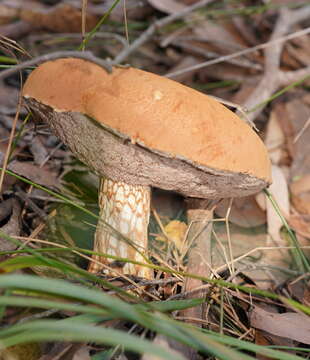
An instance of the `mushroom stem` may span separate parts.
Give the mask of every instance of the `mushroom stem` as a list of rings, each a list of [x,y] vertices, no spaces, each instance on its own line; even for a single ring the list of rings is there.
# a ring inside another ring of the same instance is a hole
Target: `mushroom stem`
[[[212,250],[211,243],[212,225],[213,211],[212,202],[202,199],[192,198],[187,200],[188,206],[187,214],[188,220],[191,225],[187,240],[192,247],[189,249],[188,258],[187,272],[190,273],[205,277],[209,277],[211,273]],[[184,291],[190,294],[189,298],[194,298],[203,297],[205,293],[203,289],[192,294],[193,290],[194,291],[204,284],[201,280],[190,278],[185,278]],[[182,312],[182,315],[187,318],[192,318],[205,319],[204,314],[204,305],[198,305],[198,306],[187,309]]]
[[[150,212],[150,186],[133,185],[108,179],[102,178],[100,183],[99,200],[100,213],[95,236],[94,247],[94,251],[141,262],[145,262],[144,256],[147,251],[148,235],[147,231],[148,227]],[[111,267],[111,273],[115,270],[120,273],[147,278],[151,278],[151,271],[149,268],[130,263],[122,263],[97,255],[91,257],[98,262],[90,262],[88,272],[96,273],[107,268],[97,263],[99,262]]]

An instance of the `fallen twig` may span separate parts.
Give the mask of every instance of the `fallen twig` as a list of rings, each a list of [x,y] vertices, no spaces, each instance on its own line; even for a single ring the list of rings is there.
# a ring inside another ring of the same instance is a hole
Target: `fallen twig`
[[[310,6],[306,6],[294,11],[284,8],[280,10],[280,14],[272,34],[270,43],[274,43],[272,47],[266,47],[265,52],[265,69],[264,74],[258,84],[243,105],[250,110],[257,104],[263,103],[261,106],[248,114],[249,118],[253,121],[260,113],[266,105],[263,101],[269,98],[279,87],[288,85],[291,82],[299,80],[309,74],[310,76],[310,66],[295,71],[285,72],[280,70],[280,63],[281,55],[285,41],[276,41],[281,39],[285,39],[284,35],[289,31],[292,26],[310,17]],[[303,35],[310,32],[310,28],[306,28]],[[286,38],[287,41],[292,38],[289,34]]]
[[[21,63],[9,69],[5,70],[0,73],[0,81],[13,74],[28,67],[34,66],[41,63],[48,61],[55,60],[59,58],[63,58],[72,57],[87,60],[92,62],[104,68],[107,72],[112,73],[112,66],[109,60],[104,60],[99,58],[95,56],[89,51],[81,52],[83,51],[59,51],[39,56],[27,61]]]
[[[250,48],[244,49],[234,53],[222,56],[218,58],[207,61],[184,68],[174,72],[168,73],[165,76],[170,78],[175,77],[184,73],[196,70],[212,65],[227,61],[240,56],[246,55],[253,52],[271,47],[278,43],[283,43],[289,40],[302,36],[306,35],[310,33],[310,28],[308,28],[292,33],[292,34],[275,39],[276,40],[266,42]]]
[[[132,44],[122,50],[115,58],[112,62],[113,66],[119,64],[122,62],[131,54],[151,38],[154,33],[159,29],[171,23],[176,20],[180,19],[184,17],[190,13],[207,5],[215,0],[202,0],[192,5],[186,7],[180,11],[165,17],[160,20],[156,21],[151,25],[149,26],[147,30],[142,33],[140,37],[135,40]]]

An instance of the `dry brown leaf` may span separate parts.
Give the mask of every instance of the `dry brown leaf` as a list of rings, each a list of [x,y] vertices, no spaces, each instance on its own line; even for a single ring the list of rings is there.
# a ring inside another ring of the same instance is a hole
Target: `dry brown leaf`
[[[5,37],[9,38],[13,40],[16,40],[22,37],[27,35],[30,31],[31,30],[31,26],[27,23],[23,21],[14,21],[16,22],[0,26],[0,34]]]
[[[12,176],[6,175],[4,178],[4,180],[2,188],[2,192],[6,192],[5,191],[10,189],[17,181],[17,179],[16,178]],[[2,166],[4,158],[4,154],[0,151],[0,165]]]
[[[274,199],[277,203],[284,217],[288,218],[290,212],[290,208],[289,195],[287,183],[285,176],[281,168],[273,164],[272,169],[272,183],[269,190]],[[268,244],[270,246],[283,246],[287,245],[285,241],[284,242],[280,235],[280,230],[283,226],[282,221],[277,213],[273,207],[273,206],[269,200],[267,203],[267,217],[268,233],[270,237]],[[277,253],[280,254],[280,252]]]
[[[165,13],[172,14],[179,12],[185,8],[186,6],[174,0],[148,0],[148,2],[151,6],[160,11]]]
[[[48,152],[46,148],[42,142],[42,139],[38,136],[34,136],[29,146],[29,150],[33,156],[35,164],[41,166],[39,165],[43,164],[48,156]]]
[[[243,75],[244,75],[241,81],[241,85],[237,93],[232,97],[231,101],[238,104],[245,104],[247,99],[251,93],[255,90],[255,88],[257,85],[253,79],[254,78],[248,77],[247,78],[245,73]],[[238,78],[234,77],[232,78],[235,79],[239,80]],[[244,70],[243,68],[244,72],[245,72],[245,68]]]
[[[263,330],[274,335],[290,339],[306,344],[310,344],[310,318],[305,315],[301,313],[285,313],[281,314],[268,312],[256,306],[254,306],[250,314],[250,323],[254,328]]]
[[[295,344],[293,340],[286,338],[281,337],[274,335],[262,330],[257,329],[255,332],[255,344],[265,346],[270,346],[274,345],[279,346],[285,346],[294,347]],[[257,353],[256,358],[260,360],[272,360],[272,358],[262,355],[258,354]]]
[[[286,267],[289,259],[288,255],[288,251],[283,249],[281,251],[281,246],[287,246],[286,241],[281,238],[280,231],[283,225],[282,221],[270,201],[267,201],[267,224],[269,237],[267,242],[267,246],[278,246],[280,251],[269,253],[267,253],[268,263],[275,266],[279,266]],[[290,212],[290,208],[289,195],[287,183],[285,176],[281,168],[273,164],[272,169],[272,176],[273,182],[269,189],[269,190],[280,209],[284,217],[288,218]]]
[[[171,352],[172,357],[174,354],[181,358],[183,358],[183,356],[181,352],[176,348],[173,346],[171,346],[170,341],[173,345],[174,341],[171,339],[170,339],[163,335],[159,334],[157,334],[153,340],[153,342],[154,344],[164,348],[170,352]],[[141,360],[160,360],[160,358],[154,355],[152,355],[144,354]],[[185,360],[185,356],[184,359]]]
[[[290,186],[290,187],[292,198],[293,203],[295,207],[300,213],[310,215],[310,173],[300,177],[298,180],[292,182]]]
[[[14,87],[9,86],[4,83],[5,82],[0,82],[0,113],[9,115],[17,113],[16,112],[16,106],[17,108],[19,90]]]
[[[91,350],[88,346],[84,345],[81,345],[78,349],[74,354],[72,358],[72,360],[91,360],[90,351]]]
[[[171,68],[171,72],[174,72],[197,64],[200,62],[199,59],[189,55],[185,56],[183,56],[176,64],[176,65]],[[178,75],[174,77],[174,80],[180,82],[186,83],[187,81],[191,81],[195,72],[196,71],[188,71],[186,72]]]
[[[273,4],[284,5],[288,4],[292,4],[291,0],[273,0],[273,2],[272,0]]]
[[[276,335],[261,329],[256,329],[255,334],[255,342],[257,345],[268,346],[272,345],[281,346],[287,346],[292,347],[296,346],[296,342],[290,339]],[[278,314],[278,310],[277,310],[276,306],[269,304],[264,303],[260,303],[259,305],[259,309],[271,314]],[[257,354],[257,358],[261,360],[271,360],[271,358],[263,355]]]
[[[293,179],[298,178],[304,175],[310,174],[310,140],[309,142],[310,134],[310,127],[306,127],[299,138],[293,145],[293,161],[291,171],[291,178]],[[301,132],[304,126],[308,120],[310,116],[310,108],[302,98],[298,98],[291,101],[286,104],[286,112],[294,132],[294,139]]]
[[[287,152],[287,155],[291,161],[294,155],[293,147],[294,136],[294,130],[288,113],[286,110],[286,103],[284,102],[277,102],[273,107],[272,111],[274,114],[283,132],[285,139],[285,147],[281,149]]]
[[[18,10],[14,8],[8,6],[4,3],[5,4],[0,4],[0,24],[6,24],[10,23],[13,19],[17,17],[18,13]]]
[[[309,120],[310,116],[310,107],[305,100],[306,100],[306,95],[301,98],[295,99],[285,104],[286,121],[288,122],[292,130],[292,133],[290,141],[291,145],[292,163],[290,176],[292,180],[290,187],[292,194],[292,201],[298,212],[305,214],[310,214],[310,188],[309,184],[310,174],[310,144],[309,140],[310,136],[310,127],[304,127]],[[294,139],[298,139],[295,142]]]
[[[297,180],[292,183],[290,187],[293,194],[295,195],[299,195],[305,192],[306,192],[310,191],[310,173],[308,174],[303,176]]]
[[[9,236],[16,236],[20,235],[21,229],[21,218],[20,220],[21,207],[19,203],[16,199],[12,199],[12,212],[8,222],[4,225],[1,228],[1,232],[2,232]],[[17,245],[5,238],[0,238],[0,250],[3,251],[13,250],[17,247],[15,246]],[[5,202],[3,202],[4,206],[6,206]]]
[[[245,44],[242,39],[239,35],[235,30],[234,26],[227,23],[222,22],[202,21],[198,26],[194,26],[193,33],[199,37],[215,45],[217,49],[221,50],[221,52],[226,53],[233,51],[239,50],[243,48]]]
[[[310,239],[310,218],[308,221],[303,217],[299,214],[291,214],[289,220],[289,224],[292,229],[298,234],[307,238]]]
[[[232,21],[238,31],[249,45],[253,46],[257,44],[257,35],[255,31],[254,27],[250,26],[249,22],[248,22],[246,17],[237,15],[232,17]]]
[[[310,281],[308,281],[306,286],[305,287],[304,295],[303,299],[303,303],[307,306],[309,307],[310,305]]]
[[[278,215],[273,208],[270,201],[266,201],[268,232],[268,236],[263,232],[257,232],[250,228],[247,235],[240,233],[240,227],[238,237],[234,232],[234,227],[230,226],[231,237],[233,246],[233,251],[234,257],[250,252],[251,259],[243,257],[237,262],[235,267],[241,269],[250,278],[254,281],[259,288],[264,289],[268,289],[281,282],[286,279],[283,272],[273,267],[287,267],[287,262],[289,259],[287,250],[283,250],[279,251],[277,247],[288,245],[280,236],[280,230],[282,227],[282,223]],[[289,200],[287,186],[285,176],[280,168],[273,166],[273,185],[269,188],[285,215],[289,214]],[[254,251],[250,251],[260,247],[264,248]],[[244,264],[248,264],[248,268],[244,268]],[[245,233],[245,228],[241,230]],[[223,259],[223,250],[221,254]]]
[[[21,11],[20,18],[25,21],[32,24],[35,28],[41,28],[55,32],[65,33],[68,32],[81,32],[81,10],[75,7],[68,4],[61,4],[51,7],[38,6],[32,7],[22,8]],[[97,23],[97,16],[92,15],[88,12],[86,15],[86,31],[90,31]]]
[[[254,249],[265,246],[266,242],[266,234],[263,228],[256,229],[250,228],[243,228],[233,224],[229,224],[230,233],[230,237],[232,245],[232,249],[234,258],[241,256],[250,252]],[[224,222],[214,222],[214,229],[218,240],[213,243],[212,256],[212,267],[215,269],[222,267],[226,262],[225,256],[229,260],[228,238],[226,226]],[[262,251],[256,251],[249,254],[251,255],[250,262],[253,267],[254,272],[249,272],[248,276],[255,281],[254,276],[258,273],[257,268],[259,265],[259,261],[262,257]],[[246,257],[242,259],[242,263],[235,263],[235,268],[243,268],[248,259]],[[221,246],[217,243],[221,241]],[[225,254],[223,249],[223,248],[225,249]]]
[[[266,215],[264,211],[259,207],[256,201],[254,196],[246,196],[248,197],[238,198],[234,199],[232,205],[231,210],[229,216],[229,221],[239,226],[248,228],[258,226],[266,223]],[[217,206],[215,210],[216,214],[220,217],[225,218],[227,213],[228,208],[230,201],[226,199],[220,202]]]
[[[310,63],[310,43],[308,38],[306,37],[298,37],[300,38],[295,38],[291,43],[285,44],[288,49],[291,55],[295,57],[300,63],[306,66]]]
[[[48,187],[52,187],[56,188],[60,186],[60,185],[55,173],[46,166],[42,167],[38,167],[30,162],[21,162],[15,160],[8,165],[8,169],[15,173],[28,179],[38,184]]]
[[[282,129],[278,119],[278,114],[276,111],[272,111],[268,122],[266,134],[265,139],[265,144],[268,150],[270,158],[272,163],[278,165],[283,155],[283,147],[285,144],[285,135]]]
[[[289,54],[289,55],[297,60],[297,64],[296,68],[298,68],[300,63],[306,66],[310,63],[310,49],[304,48],[299,48],[291,44],[287,44],[286,47]]]
[[[261,330],[256,330],[255,333],[255,344],[258,345],[263,346],[267,346],[274,345],[274,343],[268,339],[265,332]],[[262,360],[271,360],[271,358],[263,355],[257,354],[257,359]]]
[[[10,198],[1,202],[0,203],[0,222],[1,222],[6,218],[9,216],[12,211],[12,198]]]
[[[310,283],[308,280],[308,282],[302,277],[298,278],[300,279],[295,280],[295,279],[290,282],[287,287],[288,290],[291,297],[297,300],[301,303],[309,307],[310,303],[310,286],[309,288]]]
[[[126,11],[126,16],[128,20],[143,20],[153,12],[152,7],[145,1],[129,0],[125,1],[120,1],[114,8],[109,17],[109,19],[113,21],[124,22],[124,8]],[[103,1],[88,1],[88,5],[87,7],[90,13],[96,15],[100,17],[115,5],[115,0],[105,0]],[[81,0],[79,0],[74,3],[77,4],[81,4]]]
[[[255,195],[255,199],[257,203],[257,204],[261,210],[265,212],[266,210],[266,205],[267,207],[266,203],[267,203],[265,194],[262,192],[259,193]]]

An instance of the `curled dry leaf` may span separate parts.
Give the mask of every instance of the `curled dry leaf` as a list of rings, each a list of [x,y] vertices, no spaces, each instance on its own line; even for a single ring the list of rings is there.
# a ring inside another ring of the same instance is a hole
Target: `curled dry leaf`
[[[12,210],[12,198],[8,198],[10,199],[5,200],[0,203],[0,222],[1,222],[11,214]]]
[[[27,23],[23,21],[16,21],[16,22],[0,26],[0,34],[5,37],[9,38],[13,40],[16,40],[26,35],[30,32],[31,28],[31,26]]]
[[[266,135],[265,140],[265,144],[268,150],[270,158],[273,164],[279,164],[279,163],[283,156],[283,147],[285,144],[285,135],[282,129],[278,119],[278,111],[272,111],[268,122]]]
[[[272,174],[273,182],[269,188],[271,194],[278,205],[283,216],[287,218],[290,212],[289,195],[286,177],[283,171],[279,166],[273,165],[272,168]],[[274,244],[284,244],[280,237],[279,231],[283,225],[282,222],[274,208],[271,202],[267,202],[267,214],[268,232],[272,239],[269,245]]]
[[[15,198],[11,202],[12,207],[11,209],[12,211],[9,219],[7,223],[0,228],[1,232],[2,232],[9,236],[15,236],[20,235],[21,227],[21,218],[20,220],[21,207],[19,203]],[[12,242],[5,238],[0,238],[0,250],[3,251],[14,250],[17,246]],[[0,204],[1,209],[3,207],[7,208],[8,204],[8,200],[1,203]]]
[[[0,4],[0,24],[7,24],[11,22],[18,14],[18,10],[9,6],[8,6],[4,3],[5,4]]]
[[[310,215],[310,173],[305,175],[304,175],[297,180],[292,182],[291,186],[290,187],[292,195],[292,199],[293,203],[296,208],[300,213]]]
[[[267,201],[267,224],[269,237],[267,242],[267,246],[278,246],[280,251],[266,252],[267,256],[266,260],[270,265],[286,267],[288,259],[288,251],[280,248],[288,245],[287,244],[286,241],[282,239],[280,232],[283,225],[282,221],[270,201]],[[273,182],[269,189],[270,192],[277,203],[284,217],[288,218],[290,211],[289,195],[287,182],[284,174],[281,168],[273,164],[272,169],[272,174]],[[280,273],[276,276],[280,280],[278,277],[284,275]]]
[[[247,197],[234,199],[232,205],[231,210],[229,216],[229,221],[239,226],[249,228],[265,224],[266,222],[266,215],[264,211],[260,208],[256,201],[254,196],[249,196]],[[216,214],[224,219],[226,217],[230,201],[225,199],[219,203],[215,209]]]
[[[193,66],[199,63],[199,59],[189,55],[188,56],[184,56],[181,58],[179,60],[176,64],[176,65],[171,68],[171,72],[174,72],[180,70],[185,69],[188,67]],[[195,72],[196,71],[192,71],[190,72],[188,71],[183,74],[180,74],[174,77],[174,81],[175,80],[179,82],[182,82],[186,83],[187,81],[191,81]]]
[[[212,264],[214,269],[221,267],[226,263],[225,256],[225,252],[228,259],[229,253],[228,245],[230,236],[231,243],[233,244],[232,249],[234,258],[238,258],[246,254],[250,253],[250,261],[253,266],[256,266],[257,262],[262,256],[262,255],[260,250],[252,252],[255,249],[265,246],[266,240],[266,234],[263,228],[254,229],[250,228],[240,227],[232,223],[229,226],[229,234],[227,234],[227,229],[224,222],[214,222],[214,228],[217,238],[215,244],[213,245]],[[246,263],[248,258],[246,256],[241,260]],[[235,267],[238,267],[239,262],[235,262]]]
[[[8,169],[13,172],[30,180],[35,183],[48,187],[59,187],[60,185],[55,173],[46,166],[42,167],[41,168],[29,162],[22,162],[15,160],[8,165]]]
[[[170,351],[172,356],[175,354],[176,355],[180,358],[183,358],[183,356],[180,351],[177,350],[177,347],[174,346],[174,342],[173,339],[170,339],[163,335],[159,334],[157,334],[154,339],[153,342],[155,345],[158,345]],[[160,358],[156,356],[152,355],[145,354],[142,356],[142,360],[160,360]],[[184,359],[185,360],[185,356]]]
[[[310,258],[310,220],[308,215],[304,216],[298,213],[295,213],[290,215],[289,222],[290,227],[296,232],[296,236],[299,244],[302,249],[303,247],[303,251],[306,256],[306,257]]]
[[[90,348],[84,344],[80,345],[79,345],[78,349],[77,349],[72,358],[72,360],[91,360],[90,352]]]
[[[300,177],[298,180],[292,182],[290,186],[292,197],[293,204],[300,213],[310,215],[310,173]]]
[[[215,45],[217,49],[221,50],[221,52],[226,53],[242,49],[244,47],[245,43],[233,25],[226,22],[220,22],[204,21],[199,23],[201,24],[193,29],[195,35],[204,40]]]
[[[174,0],[148,0],[148,3],[157,10],[169,14],[173,14],[177,12],[179,12],[185,8],[186,6]]]
[[[310,215],[310,155],[309,157],[310,149],[310,144],[309,140],[310,136],[310,127],[305,126],[310,117],[310,106],[306,104],[306,95],[302,98],[294,99],[294,100],[286,104],[286,109],[290,123],[294,133],[294,137],[296,141],[292,143],[293,159],[291,170],[291,177],[292,181],[290,185],[290,189],[292,193],[292,201],[295,207],[300,213]]]
[[[23,8],[21,9],[20,18],[25,21],[31,24],[36,28],[41,28],[55,32],[65,33],[70,32],[81,32],[81,20],[82,16],[81,10],[75,7],[68,4],[60,4],[52,7],[37,7],[39,6]],[[97,16],[92,15],[88,13],[86,15],[86,31],[90,31],[97,23]]]
[[[115,21],[124,22],[124,6],[126,11],[126,16],[128,20],[143,20],[152,13],[152,7],[148,4],[146,0],[142,1],[132,0],[126,0],[126,2],[120,0],[109,16],[109,20]],[[88,1],[88,5],[87,8],[91,14],[97,15],[100,17],[105,13],[113,6],[115,5],[115,0],[107,0],[103,1],[92,2]],[[81,4],[80,0],[76,1],[76,5]]]
[[[253,327],[257,329],[263,330],[274,335],[287,338],[306,344],[310,344],[310,318],[305,315],[301,313],[296,313],[290,312],[281,314],[268,312],[256,306],[252,310],[250,314],[250,322]]]
[[[309,280],[307,281],[302,277],[301,277],[297,279],[293,279],[288,285],[287,288],[291,297],[295,299],[301,303],[309,307],[310,303],[310,284]]]
[[[0,112],[1,114],[10,115],[15,114],[18,101],[18,98],[19,90],[14,87],[6,85],[2,80],[0,83]]]
[[[274,345],[279,346],[288,346],[292,347],[296,346],[296,342],[294,340],[279,336],[256,327],[255,336],[255,342],[257,345],[266,346]],[[278,314],[278,310],[275,305],[263,303],[259,303],[258,309],[264,311],[269,314]],[[263,355],[259,355],[256,357],[260,360],[269,360],[271,358]],[[254,311],[256,308],[257,302],[254,305]],[[251,316],[252,312],[250,309],[249,316]]]
[[[306,38],[308,37],[299,37],[301,38],[297,38],[291,43],[293,44],[287,44],[286,47],[289,56],[293,57],[297,61],[298,65],[303,64],[301,65],[307,66],[310,62],[310,46],[309,39]]]
[[[35,164],[40,166],[46,159],[48,155],[48,153],[45,147],[40,138],[41,137],[36,136],[34,137],[33,137],[29,147],[30,152],[31,152],[34,158],[34,162]]]
[[[298,234],[309,239],[310,239],[310,224],[309,220],[308,223],[305,218],[299,214],[291,214],[289,220],[289,224],[294,231]]]
[[[293,340],[286,338],[281,337],[274,335],[273,335],[262,330],[256,330],[255,333],[255,343],[256,345],[267,346],[281,346],[294,347],[295,343]],[[262,360],[270,360],[271,358],[267,356],[257,354],[257,359]]]

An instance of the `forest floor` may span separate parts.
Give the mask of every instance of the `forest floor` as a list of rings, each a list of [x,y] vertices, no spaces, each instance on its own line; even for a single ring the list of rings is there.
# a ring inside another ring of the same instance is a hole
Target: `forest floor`
[[[0,0],[0,236],[0,318],[0,359],[60,360],[139,359],[309,359],[310,331],[310,146],[310,4],[306,1],[274,0],[113,0]],[[272,185],[257,194],[207,203],[204,215],[195,226],[188,212],[189,201],[174,192],[153,189],[149,233],[149,267],[155,271],[152,279],[88,273],[87,268],[91,258],[98,213],[99,177],[76,158],[44,122],[30,114],[21,97],[21,89],[40,55],[67,51],[88,50],[99,59],[107,59],[114,64],[125,64],[163,76],[217,98],[241,117],[264,142],[272,164]],[[203,241],[211,252],[200,254],[192,243]],[[197,269],[197,263],[202,259],[205,267]],[[32,59],[31,66],[23,63]]]

